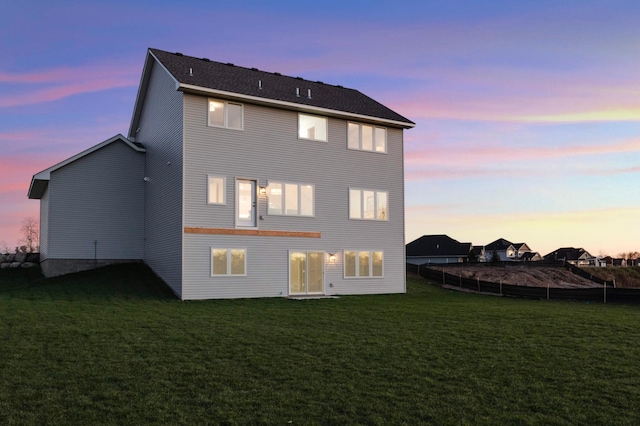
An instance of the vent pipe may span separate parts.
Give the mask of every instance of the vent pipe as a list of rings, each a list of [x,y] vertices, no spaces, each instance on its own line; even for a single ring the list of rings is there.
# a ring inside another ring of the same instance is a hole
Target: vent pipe
[[[296,88],[296,96],[299,97],[300,97],[300,89],[298,88]]]
[[[308,99],[312,99],[311,93],[311,89],[308,89]]]
[[[259,90],[262,90],[262,82],[260,79],[259,82],[258,87],[259,85]]]

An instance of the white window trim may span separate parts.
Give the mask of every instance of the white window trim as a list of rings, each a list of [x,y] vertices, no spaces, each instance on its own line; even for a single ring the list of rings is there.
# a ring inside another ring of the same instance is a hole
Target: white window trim
[[[269,180],[269,184],[280,184],[282,189],[281,202],[281,209],[282,213],[273,213],[270,211],[268,198],[269,194],[267,188],[267,215],[272,216],[304,217],[308,217],[312,218],[315,217],[316,195],[315,185],[311,184],[303,183],[280,181],[273,181]],[[297,189],[298,210],[299,214],[286,214],[286,184],[291,185],[296,185]],[[301,214],[302,201],[301,190],[302,186],[310,186],[312,189],[312,215],[305,215]]]
[[[248,256],[247,253],[247,249],[242,247],[210,247],[210,273],[212,278],[225,277],[247,277],[247,260]],[[213,250],[227,250],[227,274],[214,274],[213,269]],[[231,260],[232,262],[231,250],[244,250],[244,274],[232,274],[231,271]]]
[[[356,151],[369,152],[379,154],[388,154],[388,128],[380,126],[376,126],[372,124],[358,123],[359,122],[347,121],[347,147],[349,150]],[[364,125],[369,126],[373,128],[372,139],[372,150],[366,150],[362,148],[362,126]],[[358,148],[351,148],[349,145],[349,124],[357,125],[359,129],[358,136],[359,134],[358,144]],[[376,129],[381,129],[385,131],[384,151],[375,151],[376,141]]]
[[[349,187],[348,192],[348,216],[349,220],[359,220],[370,221],[389,222],[389,191],[383,190],[379,190],[367,188]],[[370,191],[374,193],[374,218],[365,218],[364,215],[365,209],[364,202],[364,191]],[[386,218],[382,219],[375,218],[378,208],[378,193],[386,193],[387,199],[387,211]],[[351,191],[354,190],[360,191],[360,217],[351,217]]]
[[[385,255],[383,250],[366,250],[344,249],[343,252],[343,278],[347,280],[356,279],[380,279],[384,278],[385,266],[384,267],[385,259]],[[359,253],[368,251],[370,260],[369,265],[369,276],[359,276]],[[378,276],[373,276],[373,252],[382,252],[382,275]],[[347,262],[346,261],[346,252],[355,252],[355,268],[356,276],[347,276],[346,273]]]
[[[297,131],[298,139],[305,140],[321,142],[328,142],[328,117],[324,116],[317,115],[304,113],[298,113],[298,124]],[[319,118],[323,119],[325,124],[325,131],[326,139],[310,138],[301,137],[300,134],[300,118],[301,116],[305,116]]]
[[[226,177],[216,175],[212,175],[208,174],[207,177],[207,195],[206,193],[207,200],[207,204],[210,205],[226,205],[226,198],[227,200],[226,191]],[[209,198],[210,188],[210,180],[211,178],[215,178],[222,179],[222,197],[223,199],[221,203],[217,202],[211,202]]]
[[[220,99],[212,98],[208,98],[207,103],[207,123],[208,127],[223,128],[231,130],[240,131],[244,131],[244,104],[236,102],[228,101]],[[224,125],[211,124],[210,119],[209,113],[209,109],[210,101],[220,102],[224,104]],[[236,105],[241,107],[241,116],[240,120],[241,124],[240,128],[228,127],[228,105],[231,104]]]

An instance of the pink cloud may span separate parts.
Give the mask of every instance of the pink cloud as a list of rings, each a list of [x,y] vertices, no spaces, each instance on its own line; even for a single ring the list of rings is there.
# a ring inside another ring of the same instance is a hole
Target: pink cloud
[[[96,65],[74,68],[63,68],[24,74],[11,74],[4,72],[0,72],[0,83],[10,83],[16,85],[24,85],[16,95],[5,96],[0,99],[0,107],[12,107],[54,101],[78,94],[108,90],[116,88],[136,86],[139,81],[139,70],[126,66],[114,66],[110,64],[106,66]]]
[[[410,167],[434,164],[440,165],[447,164],[459,165],[468,164],[496,163],[502,161],[515,161],[573,157],[580,156],[601,155],[640,151],[640,139],[609,144],[589,145],[568,145],[553,147],[548,147],[531,145],[527,146],[475,144],[471,146],[456,146],[455,151],[456,155],[452,156],[452,146],[434,146],[427,148],[409,149],[405,154],[405,165]]]

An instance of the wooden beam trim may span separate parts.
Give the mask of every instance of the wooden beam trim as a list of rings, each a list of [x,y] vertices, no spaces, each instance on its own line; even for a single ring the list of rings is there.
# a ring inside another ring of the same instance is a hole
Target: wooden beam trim
[[[253,236],[276,237],[314,238],[321,238],[321,232],[284,231],[268,230],[246,229],[213,228],[192,227],[184,227],[184,233],[191,234],[218,235],[234,235]]]

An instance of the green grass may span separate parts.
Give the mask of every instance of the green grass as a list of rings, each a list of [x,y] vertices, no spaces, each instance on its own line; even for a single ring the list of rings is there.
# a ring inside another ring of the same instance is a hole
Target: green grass
[[[142,265],[126,265],[47,280],[27,271],[0,271],[0,424],[466,424],[640,424],[640,312],[637,307],[508,299],[447,291],[414,278],[408,279],[408,294],[298,301],[273,299],[184,302],[175,299]]]

